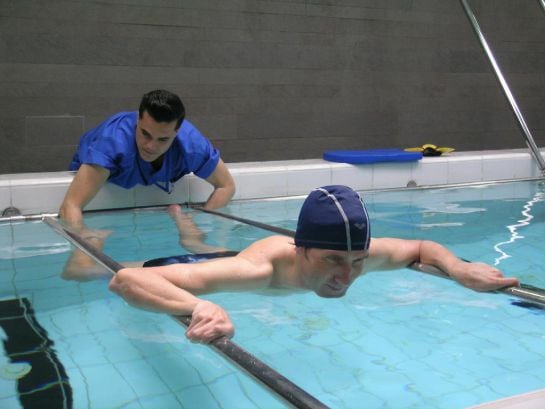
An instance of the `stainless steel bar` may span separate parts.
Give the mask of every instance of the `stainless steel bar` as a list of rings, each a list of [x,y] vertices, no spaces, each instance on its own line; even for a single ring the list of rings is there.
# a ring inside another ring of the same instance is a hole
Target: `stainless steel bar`
[[[296,408],[323,409],[327,409],[327,406],[280,374],[260,360],[224,336],[210,343],[213,348],[270,389],[272,391],[292,405]],[[123,266],[85,241],[85,240],[75,233],[65,228],[57,221],[51,217],[46,216],[42,220],[55,231],[70,242],[79,248],[112,273],[116,274]],[[170,316],[176,321],[186,327],[191,323],[191,316]]]
[[[502,293],[514,296],[518,298],[545,306],[545,290],[522,283],[520,287],[508,287],[500,289],[496,291]],[[418,263],[412,263],[409,267],[414,270],[437,276],[443,278],[451,279],[446,273],[434,266]]]
[[[57,215],[55,214],[33,214],[31,215],[22,215],[10,216],[0,217],[0,223],[5,223],[29,221],[42,221],[43,217],[50,216],[54,217]]]
[[[493,68],[497,78],[508,101],[514,114],[520,129],[525,137],[526,143],[533,155],[543,176],[545,172],[545,162],[539,150],[519,108],[504,76],[495,58],[481,29],[474,13],[469,5],[468,0],[460,0],[471,25],[483,48]]]
[[[407,191],[424,190],[442,188],[460,188],[460,187],[504,184],[523,181],[543,181],[543,177],[530,177],[528,178],[519,178],[484,181],[429,185],[420,185],[413,187],[377,188],[359,190],[365,192],[388,192]],[[13,216],[0,216],[0,224],[6,223],[30,221],[42,221],[44,217],[57,217],[59,213],[39,213]],[[85,214],[115,212],[131,210],[152,211],[165,209],[169,205],[155,205],[153,206],[138,206],[127,208],[113,208],[85,211]],[[248,199],[240,200],[245,202],[264,201],[272,201],[285,200],[287,197],[271,197],[273,198]],[[299,195],[297,196],[288,196],[288,198],[303,198],[307,195]],[[190,203],[185,203],[189,206],[195,205]]]

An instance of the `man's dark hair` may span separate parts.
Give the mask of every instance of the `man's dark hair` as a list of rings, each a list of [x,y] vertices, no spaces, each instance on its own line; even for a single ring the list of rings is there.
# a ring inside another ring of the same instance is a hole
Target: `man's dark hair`
[[[154,90],[145,94],[142,98],[139,108],[139,117],[142,118],[143,113],[146,112],[157,122],[164,122],[169,123],[177,120],[177,122],[175,129],[179,129],[185,117],[185,108],[180,98],[175,94],[165,90]]]

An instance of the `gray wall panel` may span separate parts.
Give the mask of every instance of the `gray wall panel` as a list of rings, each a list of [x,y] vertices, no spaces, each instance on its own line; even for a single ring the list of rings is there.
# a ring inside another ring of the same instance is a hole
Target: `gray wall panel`
[[[117,111],[136,109],[143,92],[164,87],[180,94],[186,106],[189,119],[220,148],[225,162],[317,158],[327,149],[361,149],[416,146],[427,142],[467,150],[526,147],[524,142],[488,62],[457,0],[229,0],[104,0],[100,2],[57,0],[4,0],[0,2],[0,173],[65,170],[81,133]],[[545,145],[545,119],[542,113],[545,102],[545,17],[535,0],[469,0],[472,5],[539,146]]]

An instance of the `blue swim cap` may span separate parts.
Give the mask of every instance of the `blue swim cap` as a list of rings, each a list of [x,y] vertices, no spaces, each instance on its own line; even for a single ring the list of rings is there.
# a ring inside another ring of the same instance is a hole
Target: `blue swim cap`
[[[338,185],[331,185],[314,189],[306,199],[300,211],[297,228],[295,235],[295,245],[303,247],[346,251],[359,250],[368,250],[370,241],[370,224],[367,211],[359,194],[349,187]]]

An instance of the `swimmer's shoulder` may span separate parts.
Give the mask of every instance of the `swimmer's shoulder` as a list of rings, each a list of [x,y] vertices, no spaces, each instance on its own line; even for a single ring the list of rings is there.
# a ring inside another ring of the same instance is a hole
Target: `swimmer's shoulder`
[[[267,250],[267,252],[271,252],[282,251],[294,247],[294,240],[293,238],[281,235],[274,235],[259,240],[253,243],[248,249],[253,248],[257,248],[261,250]]]
[[[271,261],[281,258],[285,258],[288,253],[292,252],[295,247],[293,242],[293,238],[276,234],[275,236],[271,236],[258,240],[244,250],[239,253],[240,257],[250,258],[255,260],[259,259],[263,260],[264,259]]]

